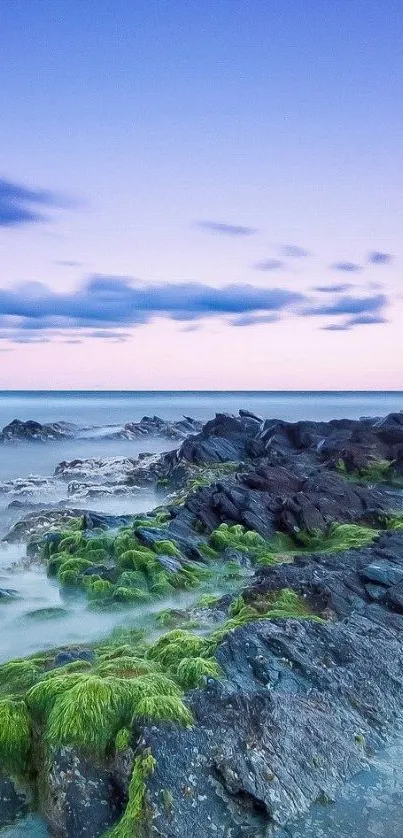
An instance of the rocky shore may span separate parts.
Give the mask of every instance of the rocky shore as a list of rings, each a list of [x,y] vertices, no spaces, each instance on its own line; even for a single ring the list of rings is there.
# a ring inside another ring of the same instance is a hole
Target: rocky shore
[[[102,623],[104,613],[121,609],[123,626],[127,615],[149,607],[149,621],[106,637],[97,643],[60,648],[0,665],[0,827],[34,809],[44,815],[52,834],[66,838],[126,838],[130,836],[267,838],[319,801],[334,800],[340,789],[396,732],[403,709],[403,413],[392,414],[384,418],[291,423],[264,419],[242,410],[238,416],[219,414],[206,425],[176,428],[183,440],[175,451],[133,459],[62,462],[56,478],[106,488],[110,480],[124,491],[151,485],[160,493],[161,505],[147,515],[117,518],[76,510],[34,510],[5,535],[6,542],[27,542],[27,559],[40,564],[67,595],[86,597]],[[186,606],[175,601],[186,593]]]

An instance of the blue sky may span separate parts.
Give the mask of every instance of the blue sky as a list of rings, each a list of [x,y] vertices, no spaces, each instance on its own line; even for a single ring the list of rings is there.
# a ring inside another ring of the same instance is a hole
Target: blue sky
[[[2,0],[0,7],[1,54],[0,63],[0,387],[81,387],[398,388],[403,386],[398,348],[402,310],[402,189],[403,13],[401,2],[366,0],[268,2],[264,0],[181,0]]]

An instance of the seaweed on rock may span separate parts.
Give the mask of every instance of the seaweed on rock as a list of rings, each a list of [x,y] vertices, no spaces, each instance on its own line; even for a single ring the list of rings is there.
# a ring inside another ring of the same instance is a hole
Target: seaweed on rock
[[[283,561],[292,556],[302,552],[328,552],[341,551],[370,545],[378,536],[380,531],[365,525],[332,522],[325,533],[318,531],[307,532],[299,531],[292,537],[287,534],[279,532],[271,539],[265,539],[256,532],[247,530],[240,524],[232,525],[222,524],[211,534],[210,541],[213,548],[220,551],[231,549],[249,555],[253,563],[268,565]]]
[[[138,832],[139,823],[144,813],[145,805],[146,790],[145,781],[153,772],[155,768],[156,762],[153,756],[148,752],[136,757],[134,761],[133,769],[129,787],[129,797],[125,812],[117,825],[107,832],[104,838],[133,838]]]
[[[23,700],[3,699],[0,703],[0,768],[12,775],[23,776],[27,769],[31,744],[31,724],[26,705]]]

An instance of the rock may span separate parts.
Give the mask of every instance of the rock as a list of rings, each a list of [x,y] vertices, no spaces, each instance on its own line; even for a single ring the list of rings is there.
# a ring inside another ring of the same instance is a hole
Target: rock
[[[389,446],[392,446],[403,443],[403,412],[392,413],[384,418],[377,421],[373,426],[373,431],[375,432],[376,436]]]
[[[0,442],[29,441],[50,441],[70,438],[74,437],[76,428],[73,424],[63,422],[47,424],[43,424],[30,420],[24,422],[15,418],[9,425],[5,426],[0,434]]]
[[[10,589],[0,588],[0,602],[7,602],[14,599],[18,597],[17,591],[13,590],[15,589]]]
[[[69,648],[58,653],[55,657],[52,664],[51,669],[61,667],[67,664],[79,661],[83,661],[94,662],[96,658],[94,651],[90,649],[77,648],[79,649]]]
[[[403,580],[403,566],[400,566],[388,560],[379,560],[381,561],[371,563],[362,572],[362,577],[366,580],[386,586],[394,586]]]
[[[63,747],[54,754],[50,771],[47,777],[47,798],[43,802],[44,812],[53,833],[64,838],[76,838],[81,835],[87,838],[99,838],[121,815],[127,799],[128,781],[124,782],[113,764],[109,765],[98,764],[79,754],[72,747]]]
[[[37,541],[36,537],[42,535],[49,539],[51,530],[56,532],[55,538],[60,538],[60,531],[66,530],[73,521],[81,520],[83,529],[90,530],[96,528],[105,529],[128,525],[132,520],[132,516],[124,515],[120,516],[110,515],[79,509],[48,508],[28,514],[20,521],[15,524],[1,540],[8,543],[15,543],[32,540],[31,554],[35,555],[35,545]]]
[[[29,791],[25,787],[20,785],[16,780],[1,773],[0,770],[0,829],[11,824],[18,819],[24,817],[27,813],[32,803],[32,797]]]

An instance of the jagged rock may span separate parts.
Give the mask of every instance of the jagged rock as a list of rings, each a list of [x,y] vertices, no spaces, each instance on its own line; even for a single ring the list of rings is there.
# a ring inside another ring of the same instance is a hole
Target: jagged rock
[[[25,441],[50,441],[62,439],[71,438],[75,436],[76,426],[66,422],[62,422],[47,424],[43,424],[30,420],[24,422],[15,418],[9,425],[5,426],[0,434],[0,442]]]
[[[268,466],[262,461],[257,469],[224,479],[211,486],[203,487],[188,495],[183,506],[170,508],[175,520],[168,526],[174,535],[182,533],[184,526],[192,531],[199,521],[207,532],[214,530],[221,522],[240,523],[268,538],[279,530],[293,535],[301,531],[325,530],[332,521],[346,522],[367,520],[371,522],[376,512],[390,509],[391,499],[387,493],[350,483],[336,473],[313,467],[309,476],[300,476],[281,467]]]

